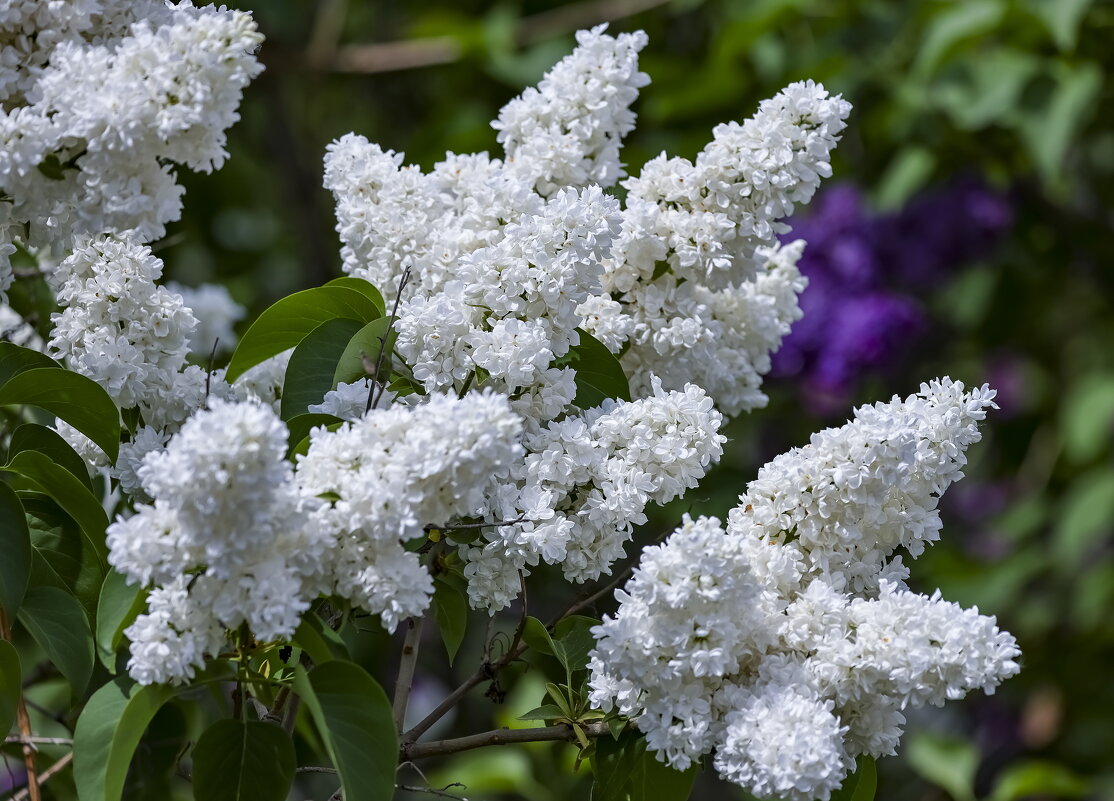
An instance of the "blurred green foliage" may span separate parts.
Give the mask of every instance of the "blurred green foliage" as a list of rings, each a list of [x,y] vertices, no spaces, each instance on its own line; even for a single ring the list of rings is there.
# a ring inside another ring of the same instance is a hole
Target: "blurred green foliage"
[[[715,123],[749,116],[759,101],[791,81],[811,77],[850,99],[856,108],[834,165],[836,176],[861,186],[879,209],[897,208],[921,189],[973,171],[1012,198],[1015,226],[993,259],[965,268],[924,298],[935,323],[926,345],[896,375],[865,377],[855,403],[912,392],[919,381],[941,374],[1000,386],[1002,411],[989,419],[961,489],[968,501],[945,499],[944,540],[913,565],[914,583],[993,614],[1022,641],[1025,669],[996,696],[912,718],[904,755],[879,761],[879,797],[903,799],[1011,799],[1114,796],[1114,547],[1114,281],[1107,256],[1114,231],[1114,129],[1108,128],[1114,92],[1114,3],[1086,0],[714,0],[480,3],[467,0],[400,3],[330,0],[243,0],[269,38],[260,54],[268,70],[249,90],[229,142],[230,162],[215,175],[185,175],[187,210],[160,248],[171,276],[185,283],[219,279],[256,312],[283,294],[322,283],[340,274],[331,198],[321,187],[321,160],[327,143],[352,130],[428,168],[447,151],[497,150],[489,122],[504,103],[571,48],[573,31],[611,18],[612,30],[646,29],[651,38],[641,63],[653,80],[638,103],[639,125],[623,152],[632,170],[662,150],[691,157],[705,144]],[[785,382],[770,384],[771,407],[732,424],[729,456],[701,489],[654,519],[640,541],[653,541],[685,511],[723,515],[762,462],[834,421],[810,417]],[[572,774],[575,748],[536,743],[458,756],[431,767],[432,787],[463,781],[471,798],[567,799],[587,796],[584,768]],[[536,671],[516,669],[489,696],[507,695],[499,706],[476,693],[452,724],[461,733],[506,723],[540,703],[544,690]],[[435,697],[478,663],[484,622],[473,614],[454,666],[426,679]],[[372,664],[391,646],[383,634],[348,632],[349,648]],[[704,775],[694,798],[742,797]],[[187,728],[179,713],[167,713],[164,725],[180,740]]]

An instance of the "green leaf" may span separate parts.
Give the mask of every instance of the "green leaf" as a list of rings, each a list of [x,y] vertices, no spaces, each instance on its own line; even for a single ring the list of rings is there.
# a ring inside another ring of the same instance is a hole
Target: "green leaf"
[[[432,603],[438,627],[448,655],[448,659],[451,667],[466,632],[469,606],[466,595],[460,584],[452,579],[458,578],[452,574],[437,575]]]
[[[381,368],[384,377],[390,375],[390,358],[398,332],[389,328],[390,318],[383,317],[365,325],[353,335],[337,363],[333,378],[334,385],[341,383],[352,383],[373,374],[385,336],[387,344],[387,352]]]
[[[296,670],[294,689],[310,711],[340,778],[345,801],[379,801],[393,796],[398,754],[398,742],[393,720],[391,704],[381,687],[367,672],[352,662],[334,660],[317,666],[307,673],[300,665]]]
[[[325,321],[302,339],[293,352],[285,374],[280,415],[284,421],[298,416],[308,414],[307,407],[314,404],[320,404],[326,394],[336,386],[333,379],[339,361],[353,335],[363,327],[359,321],[342,318]]]
[[[10,378],[0,388],[0,405],[32,405],[46,410],[84,434],[104,451],[113,462],[118,454],[120,435],[119,413],[115,404],[102,387],[88,377],[66,370],[45,367],[23,371]]]
[[[99,597],[96,620],[96,645],[98,658],[109,671],[114,673],[116,669],[115,653],[123,637],[123,632],[136,618],[146,605],[147,592],[137,584],[129,584],[127,578],[115,571],[110,571],[105,578]]]
[[[1092,460],[1101,454],[1108,444],[1107,433],[1114,422],[1114,376],[1108,373],[1085,376],[1068,387],[1063,398],[1059,425],[1065,457],[1075,464],[1083,464]]]
[[[364,279],[350,276],[345,276],[331,280],[324,285],[327,286],[340,286],[352,289],[361,293],[368,297],[375,305],[381,317],[386,314],[386,304],[382,295],[378,289],[372,284]]]
[[[146,728],[162,704],[186,688],[166,685],[138,685],[126,677],[120,677],[95,691],[78,719],[74,735],[73,757],[73,773],[79,801],[120,801],[130,763]]]
[[[0,731],[6,733],[10,731],[17,717],[18,706],[22,691],[22,676],[20,660],[15,648],[9,641],[0,639]]]
[[[32,548],[25,510],[16,493],[6,484],[0,483],[0,606],[11,618],[17,614],[27,589],[32,568]]]
[[[261,314],[240,340],[226,373],[226,380],[232,382],[250,368],[279,353],[297,345],[306,336],[323,322],[339,318],[355,320],[366,323],[382,316],[380,309],[366,294],[345,286],[324,286],[295,293],[278,301]]]
[[[531,649],[552,656],[556,656],[556,650],[552,639],[544,624],[536,618],[528,616],[523,627],[522,639]]]
[[[177,775],[180,758],[192,743],[187,718],[182,706],[171,701],[160,708],[148,726],[135,750],[122,794],[129,801],[165,801],[177,797],[175,790],[181,780]]]
[[[905,146],[890,160],[874,192],[876,205],[883,210],[894,210],[903,206],[910,197],[925,185],[936,165],[936,155],[926,148],[918,146]]]
[[[62,369],[59,364],[40,352],[19,346],[9,342],[0,342],[0,386],[4,385],[13,377],[22,372],[33,369],[47,368]]]
[[[350,656],[347,646],[339,634],[325,623],[315,612],[309,611],[303,617],[293,636],[293,642],[304,650],[317,665],[336,659],[349,660]]]
[[[216,722],[202,734],[192,752],[194,796],[209,801],[285,801],[292,786],[296,768],[295,749],[290,737],[282,728],[266,722],[223,719]]]
[[[997,27],[1005,12],[1005,5],[999,0],[965,0],[965,2],[954,4],[946,11],[935,16],[925,32],[915,65],[915,72],[920,75],[932,73],[951,52],[963,42],[985,34]]]
[[[34,423],[26,423],[16,428],[12,435],[8,451],[8,459],[12,458],[18,453],[26,451],[36,451],[49,457],[52,461],[65,469],[92,491],[89,469],[82,457],[55,431],[45,426]]]
[[[49,496],[69,515],[78,523],[86,541],[102,566],[107,570],[105,535],[109,520],[100,503],[87,487],[66,470],[53,462],[43,454],[35,452],[23,452],[16,455],[2,470],[18,475],[32,488]]]
[[[1020,119],[1020,132],[1044,180],[1051,183],[1060,180],[1065,158],[1083,125],[1094,115],[1099,105],[1098,98],[1103,86],[1103,72],[1095,63],[1083,62],[1075,65],[1064,63],[1055,64],[1054,74],[1056,85],[1049,102],[1042,108],[1030,111]]]
[[[80,601],[89,620],[95,620],[100,593],[107,568],[101,558],[87,542],[79,526],[57,503],[43,495],[25,495],[22,499],[25,508],[32,549],[31,586],[53,586],[71,593]]]
[[[69,681],[76,696],[80,696],[84,693],[93,669],[93,639],[88,619],[78,600],[65,591],[57,588],[36,586],[28,590],[19,613],[19,620],[45,652],[50,660]]]
[[[569,672],[583,669],[587,666],[589,652],[595,647],[595,639],[589,629],[599,625],[601,621],[590,617],[574,615],[563,619],[555,625],[552,637],[555,654]]]
[[[573,368],[576,372],[575,380],[577,392],[574,403],[582,409],[594,408],[607,399],[631,400],[629,382],[617,357],[608,350],[603,344],[586,332],[578,328],[580,343],[555,362],[555,366]]]
[[[345,421],[331,415],[323,414],[299,414],[286,421],[288,432],[288,458],[301,441],[308,437],[312,429],[319,426],[339,425]]]
[[[1054,536],[1054,552],[1064,569],[1073,569],[1087,553],[1089,549],[1105,541],[1114,513],[1114,467],[1101,466],[1075,477],[1064,498]]]
[[[543,704],[522,715],[518,716],[517,720],[525,721],[536,720],[552,720],[567,717],[566,711],[556,704]]]
[[[906,748],[906,760],[915,772],[926,780],[939,786],[949,793],[956,801],[976,801],[973,788],[975,775],[981,757],[976,747],[967,741],[921,732],[911,738]]]
[[[1027,761],[1012,765],[1003,770],[988,801],[1016,801],[1037,796],[1044,797],[1069,798],[1084,796],[1090,792],[1089,783],[1062,765],[1045,761]]]
[[[646,749],[645,738],[642,734],[628,730],[615,739],[597,738],[591,761],[594,777],[590,801],[683,801],[689,797],[699,766],[694,764],[688,771],[677,771],[658,761],[653,753]]]
[[[831,801],[874,801],[877,789],[877,771],[874,759],[868,756],[859,756],[857,762],[856,771],[846,778],[838,789],[832,793]]]
[[[1078,38],[1079,29],[1083,19],[1092,4],[1093,0],[1029,0],[1029,8],[1048,30],[1055,44],[1061,51],[1068,52],[1074,51]]]

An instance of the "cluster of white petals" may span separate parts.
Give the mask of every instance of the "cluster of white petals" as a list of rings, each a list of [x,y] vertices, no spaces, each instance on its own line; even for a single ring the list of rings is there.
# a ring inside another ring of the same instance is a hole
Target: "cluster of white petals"
[[[419,406],[394,405],[388,409],[372,409],[367,415],[331,431],[321,427],[313,431],[307,453],[298,460],[297,481],[305,495],[329,498],[329,504],[319,515],[319,522],[335,539],[330,568],[337,594],[363,609],[379,615],[388,630],[393,630],[400,619],[421,613],[427,608],[433,580],[417,554],[402,547],[409,540],[425,536],[425,526],[442,526],[454,520],[483,512],[485,497],[522,457],[522,422],[503,395],[488,391],[470,393],[461,398],[433,393]]]
[[[225,644],[225,631],[247,623],[258,639],[289,638],[313,597],[330,590],[328,567],[331,542],[329,531],[315,521],[322,502],[299,493],[292,466],[285,458],[288,431],[270,408],[256,403],[240,403],[214,399],[208,408],[192,416],[164,449],[152,448],[135,473],[154,505],[137,504],[135,514],[112,523],[107,532],[110,564],[134,583],[155,585],[147,610],[125,631],[131,643],[130,675],[142,684],[186,680]]]
[[[485,530],[483,538],[460,549],[472,605],[497,610],[509,604],[520,592],[520,575],[529,575],[529,567],[542,562],[560,565],[568,581],[585,582],[608,572],[611,564],[622,557],[635,525],[646,522],[644,511],[650,503],[664,504],[694,487],[722,454],[721,416],[702,389],[691,384],[682,391],[665,391],[658,385],[653,396],[631,402],[609,402],[582,415],[570,415],[526,437],[527,457],[516,465],[510,481],[499,484],[488,505],[493,519],[518,522]]]
[[[973,689],[989,692],[1019,669],[1015,638],[997,628],[994,618],[907,589],[896,548],[914,557],[938,536],[937,498],[961,474],[966,447],[979,439],[978,425],[995,394],[985,386],[967,392],[961,383],[945,379],[922,385],[919,394],[857,409],[852,423],[814,435],[812,443],[777,457],[747,488],[726,529],[714,518],[687,519],[661,546],[647,548],[631,580],[616,595],[620,609],[594,630],[598,643],[590,658],[593,703],[631,718],[660,758],[680,770],[713,750],[716,771],[759,797],[803,801],[826,801],[860,756],[894,754],[905,720],[901,710],[963,697]]]
[[[208,171],[224,163],[225,130],[238,119],[237,108],[244,87],[262,68],[253,54],[262,39],[248,13],[209,6],[195,9],[188,0],[174,4],[149,1],[89,0],[44,3],[33,0],[16,0],[0,9],[0,291],[8,284],[13,242],[60,252],[69,249],[75,236],[134,230],[145,242],[163,235],[166,223],[179,217],[183,189],[177,184],[172,164]]]

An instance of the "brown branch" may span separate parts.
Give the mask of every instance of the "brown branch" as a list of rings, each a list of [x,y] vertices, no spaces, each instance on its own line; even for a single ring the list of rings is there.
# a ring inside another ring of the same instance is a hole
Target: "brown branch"
[[[458,39],[452,36],[438,36],[391,42],[347,45],[338,49],[331,63],[316,62],[310,65],[321,69],[326,67],[338,72],[373,74],[447,64],[460,60],[465,52]],[[522,18],[517,24],[513,33],[514,41],[522,46],[600,23],[628,17],[666,4],[669,0],[588,0]]]
[[[67,766],[72,760],[74,752],[70,751],[47,769],[38,780],[39,784],[44,783]],[[35,797],[38,790],[38,784],[34,785],[35,790],[32,790],[32,786],[29,781],[28,786],[12,797],[11,801],[26,801]]]
[[[558,724],[553,726],[521,729],[513,729],[503,728],[458,738],[422,743],[404,743],[401,750],[401,760],[410,761],[435,756],[446,755],[493,745],[502,745],[533,742],[558,741],[574,742],[578,739],[573,727],[568,724]],[[602,721],[578,725],[582,732],[590,738],[598,737],[609,733],[608,725]]]
[[[29,717],[23,695],[21,691],[17,707],[17,719],[23,745],[23,754],[27,779],[26,792],[30,801],[41,801],[41,796],[39,788],[39,779],[35,757],[35,749],[30,740],[33,736]],[[11,641],[11,627],[6,610],[0,608],[0,637],[7,641]]]
[[[19,743],[39,745],[67,745],[72,746],[73,742],[73,738],[64,738],[16,735],[6,736],[3,743]]]
[[[408,618],[406,622],[408,629],[404,640],[393,702],[393,713],[396,730],[401,733],[404,729],[405,717],[417,661],[424,622],[424,616]]]

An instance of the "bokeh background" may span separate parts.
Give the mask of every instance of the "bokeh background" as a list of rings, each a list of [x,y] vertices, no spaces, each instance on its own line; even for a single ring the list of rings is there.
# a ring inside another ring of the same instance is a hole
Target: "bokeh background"
[[[843,423],[854,405],[916,391],[919,382],[943,374],[998,388],[1001,409],[989,419],[964,480],[944,498],[944,539],[913,565],[913,584],[993,615],[1019,638],[1024,670],[994,695],[912,714],[901,756],[880,760],[879,799],[1114,798],[1114,314],[1114,133],[1113,119],[1114,3],[1089,0],[595,0],[567,4],[538,2],[237,0],[253,11],[268,40],[259,54],[268,69],[247,91],[225,169],[213,175],[185,175],[186,213],[159,248],[171,278],[185,284],[219,281],[255,313],[281,296],[340,274],[331,197],[321,187],[323,149],[334,138],[354,130],[428,169],[446,153],[497,149],[489,123],[501,106],[572,48],[574,30],[610,20],[612,32],[642,28],[651,35],[641,65],[653,78],[636,106],[640,124],[623,151],[631,171],[662,150],[692,158],[720,121],[747,118],[759,102],[791,81],[813,77],[856,107],[833,165],[835,176],[793,226],[810,243],[803,267],[813,282],[802,301],[807,313],[774,363],[769,406],[732,423],[729,456],[699,489],[650,521],[639,541],[654,541],[685,512],[724,515],[760,464],[822,427]],[[557,801],[589,797],[587,769],[572,773],[575,748],[549,744],[474,752],[427,767],[433,786],[463,782],[469,798]],[[538,673],[521,666],[504,678],[502,705],[475,692],[444,735],[505,724],[540,700]],[[477,616],[455,668],[439,664],[435,632],[418,690],[436,701],[456,675],[472,672],[485,628]],[[360,646],[369,665],[394,659],[391,640],[369,631]],[[741,799],[745,794],[704,774],[694,798]],[[329,790],[306,785],[306,797],[326,797]]]

